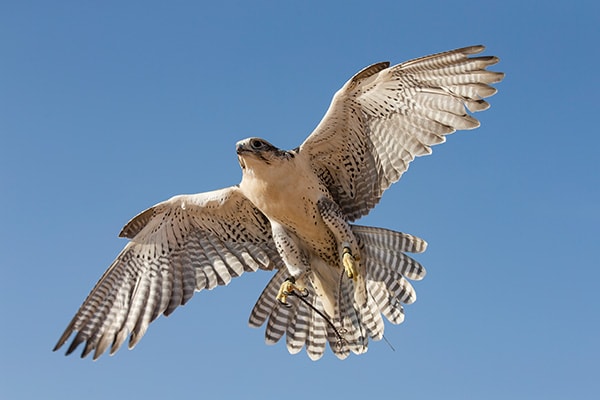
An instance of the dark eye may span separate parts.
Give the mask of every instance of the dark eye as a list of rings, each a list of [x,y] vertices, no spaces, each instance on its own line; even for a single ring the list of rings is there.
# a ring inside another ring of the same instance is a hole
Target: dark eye
[[[259,140],[252,140],[251,145],[253,149],[261,149],[263,146],[263,142]]]

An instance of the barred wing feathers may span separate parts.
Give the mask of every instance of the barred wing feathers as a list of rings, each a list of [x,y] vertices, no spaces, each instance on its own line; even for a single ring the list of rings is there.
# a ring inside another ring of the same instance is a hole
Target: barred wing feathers
[[[66,354],[73,352],[80,343],[86,343],[82,353],[83,358],[93,351],[96,360],[109,346],[111,355],[118,350],[128,336],[130,349],[141,339],[150,323],[161,314],[168,315],[191,298],[194,292],[228,284],[232,278],[247,272],[263,269],[269,270],[282,267],[282,262],[272,241],[270,225],[266,217],[243,196],[236,186],[202,194],[176,196],[143,212],[130,221],[123,229],[120,235],[131,239],[90,293],[59,340],[54,350],[60,349],[74,332],[77,332]]]
[[[480,123],[468,113],[487,109],[490,105],[483,99],[497,92],[490,84],[500,81],[505,75],[485,69],[498,62],[498,58],[490,56],[468,57],[484,50],[484,46],[472,46],[420,58],[390,67],[387,62],[375,64],[366,68],[354,76],[336,93],[326,114],[318,126],[300,147],[300,153],[310,159],[316,174],[321,177],[349,220],[353,221],[367,214],[378,202],[385,190],[400,178],[415,157],[430,154],[431,146],[445,142],[445,135],[459,130],[476,128]]]

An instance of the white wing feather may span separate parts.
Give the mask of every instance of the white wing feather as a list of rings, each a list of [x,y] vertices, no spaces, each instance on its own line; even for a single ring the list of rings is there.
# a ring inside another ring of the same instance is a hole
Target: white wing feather
[[[120,235],[131,239],[88,296],[56,345],[55,350],[59,348],[66,342],[73,332],[77,332],[66,354],[71,353],[81,342],[86,342],[82,357],[93,351],[95,360],[110,346],[111,354],[117,351],[126,338],[130,335],[129,347],[133,347],[141,338],[152,321],[162,314],[169,315],[177,307],[186,303],[196,291],[213,288],[218,285],[227,285],[233,277],[239,276],[246,271],[279,268],[283,265],[271,237],[270,225],[266,217],[243,196],[236,186],[202,194],[176,196],[141,213],[125,226]]]
[[[275,300],[277,291],[288,274],[273,242],[269,220],[235,186],[207,193],[176,196],[139,214],[124,227],[119,236],[131,239],[90,293],[57,343],[55,350],[63,346],[72,334],[76,334],[68,349],[67,355],[85,342],[82,358],[93,351],[95,360],[109,348],[115,353],[129,336],[130,349],[142,338],[150,323],[162,314],[168,315],[191,298],[194,292],[228,284],[232,278],[257,269],[279,269],[259,298],[250,316],[250,325],[257,327],[267,323],[265,335],[267,343],[275,343],[285,335],[289,352],[296,353],[304,347],[311,359],[318,359],[324,354],[327,342],[339,358],[366,351],[369,337],[379,341],[383,336],[383,315],[392,323],[401,323],[404,318],[403,304],[411,304],[417,296],[409,281],[425,277],[425,269],[405,252],[418,253],[425,250],[426,242],[411,235],[381,229],[353,225],[352,229],[359,242],[367,273],[366,283],[369,294],[366,304],[356,304],[351,282],[342,280],[339,289],[339,307],[333,320],[324,320],[324,306],[311,285],[306,302],[290,296],[291,309],[287,309]],[[476,128],[480,123],[468,113],[487,109],[490,105],[483,99],[497,92],[490,84],[500,81],[504,74],[485,70],[499,60],[495,57],[470,57],[483,51],[483,46],[473,46],[416,59],[390,67],[388,62],[375,64],[360,71],[337,92],[324,118],[300,148],[298,157],[305,157],[350,222],[367,214],[377,203],[386,189],[400,178],[415,157],[431,153],[431,146],[445,142],[445,136],[457,130]],[[340,346],[340,331],[346,345]]]
[[[348,81],[335,95],[329,109],[321,122],[300,148],[300,154],[310,159],[316,174],[321,177],[349,220],[353,221],[369,212],[378,202],[385,190],[400,178],[415,157],[431,153],[431,146],[444,142],[444,136],[457,130],[477,128],[480,123],[466,111],[482,111],[490,106],[484,99],[497,91],[488,84],[500,81],[504,75],[484,69],[498,62],[498,58],[489,56],[468,57],[483,51],[484,46],[472,46],[420,58],[390,67],[388,63],[378,63],[364,69]]]

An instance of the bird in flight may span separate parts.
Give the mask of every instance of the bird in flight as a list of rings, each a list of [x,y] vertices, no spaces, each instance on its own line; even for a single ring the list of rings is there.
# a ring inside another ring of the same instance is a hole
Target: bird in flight
[[[426,241],[409,234],[353,224],[377,205],[384,191],[401,177],[416,156],[431,154],[431,146],[445,142],[445,134],[479,127],[479,121],[469,114],[489,108],[485,99],[497,91],[490,85],[502,80],[504,74],[485,69],[498,62],[498,57],[478,55],[485,47],[471,46],[411,60],[391,67],[387,61],[374,64],[355,74],[334,96],[327,113],[309,137],[296,149],[285,151],[260,138],[245,139],[235,144],[242,175],[240,184],[211,192],[175,196],[140,213],[125,225],[119,236],[131,239],[90,292],[54,348],[59,350],[75,332],[67,354],[85,342],[81,358],[92,352],[95,360],[109,348],[113,355],[129,336],[129,348],[133,348],[145,333],[150,323],[162,314],[167,316],[190,299],[195,292],[228,284],[232,278],[259,269],[276,271],[250,312],[249,325],[260,328],[266,321],[266,343],[277,343],[284,335],[289,353],[298,353],[303,347],[312,360],[320,359],[328,346],[339,359],[366,352],[369,339],[380,340],[384,332],[384,317],[394,325],[404,321],[404,306],[417,298],[410,282],[424,278],[425,268],[405,253],[420,253],[426,249]]]

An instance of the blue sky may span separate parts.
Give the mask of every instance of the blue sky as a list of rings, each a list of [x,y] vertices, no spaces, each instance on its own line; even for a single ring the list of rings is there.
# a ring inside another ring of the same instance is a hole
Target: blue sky
[[[600,320],[598,240],[600,236],[600,186],[598,117],[600,9],[594,2],[352,1],[308,2],[161,2],[21,1],[0,4],[0,218],[0,298],[2,306],[0,397],[8,399],[51,398],[74,399],[189,397],[218,398],[305,398],[516,399],[590,399],[600,397],[598,374]],[[368,354],[339,361],[331,353],[314,363],[303,353],[291,356],[283,345],[265,346],[262,331],[247,327],[249,311],[271,275],[260,271],[235,280],[228,287],[200,293],[170,317],[157,319],[137,348],[93,361],[50,351],[86,295],[125,243],[116,234],[134,214],[175,194],[201,192],[235,184],[241,176],[233,146],[238,139],[258,135],[285,149],[299,145],[321,119],[334,92],[354,73],[373,62],[388,60],[394,63],[443,50],[479,43],[487,45],[486,53],[502,58],[495,69],[507,73],[489,111],[478,115],[483,125],[476,131],[456,133],[430,157],[418,159],[362,224],[381,226],[422,236],[430,243],[428,251],[417,258],[429,269],[427,278],[416,284],[418,302],[408,307],[405,324],[386,327],[386,337],[396,350],[381,342],[371,343]]]

